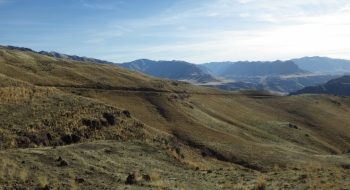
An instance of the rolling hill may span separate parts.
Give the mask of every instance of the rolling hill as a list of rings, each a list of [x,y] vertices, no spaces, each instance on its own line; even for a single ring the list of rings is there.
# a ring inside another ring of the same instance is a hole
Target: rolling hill
[[[0,184],[10,188],[21,188],[30,187],[70,189],[75,188],[85,189],[124,188],[146,189],[153,188],[190,189],[207,189],[262,188],[260,187],[303,189],[313,186],[319,188],[346,187],[350,185],[345,176],[349,175],[350,132],[349,127],[350,99],[346,97],[323,95],[303,95],[287,97],[260,91],[242,91],[232,92],[192,85],[186,82],[156,78],[114,65],[92,63],[56,58],[28,51],[11,50],[0,46],[0,131],[2,170],[0,177]],[[124,183],[130,172],[137,179],[130,185]],[[148,173],[152,178],[152,182],[142,178],[142,173]]]

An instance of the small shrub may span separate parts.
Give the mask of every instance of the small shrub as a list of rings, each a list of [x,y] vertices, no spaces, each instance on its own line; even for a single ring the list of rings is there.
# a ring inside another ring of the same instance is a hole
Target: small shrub
[[[28,179],[28,170],[24,169],[23,169],[19,171],[19,177],[23,183],[24,182]]]
[[[150,176],[152,181],[158,181],[160,177],[159,173],[155,171],[154,170],[151,174],[151,176]]]
[[[273,171],[278,172],[280,168],[279,167],[276,163],[273,167]]]
[[[39,184],[43,189],[48,183],[48,181],[46,176],[43,176],[41,175],[37,177],[37,179],[39,183]]]
[[[139,171],[137,170],[135,170],[134,175],[134,179],[137,180],[138,180],[139,176]]]
[[[257,189],[260,190],[265,190],[266,188],[266,181],[264,177],[258,177],[257,180]]]

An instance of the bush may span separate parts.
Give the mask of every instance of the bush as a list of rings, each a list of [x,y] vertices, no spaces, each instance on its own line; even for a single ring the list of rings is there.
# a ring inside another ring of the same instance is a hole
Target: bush
[[[258,177],[257,180],[257,189],[260,190],[265,190],[266,188],[266,181],[264,177]]]

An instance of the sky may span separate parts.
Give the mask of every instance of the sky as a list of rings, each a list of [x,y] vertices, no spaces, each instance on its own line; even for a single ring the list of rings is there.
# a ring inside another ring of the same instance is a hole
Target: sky
[[[193,63],[200,63],[226,61],[263,61],[286,60],[308,56],[325,56],[335,58],[350,59],[350,1],[346,0],[49,0],[0,0],[0,45],[10,45],[30,48],[36,51],[54,51],[71,55],[91,57],[118,63],[127,62],[143,58],[155,60],[181,60]]]

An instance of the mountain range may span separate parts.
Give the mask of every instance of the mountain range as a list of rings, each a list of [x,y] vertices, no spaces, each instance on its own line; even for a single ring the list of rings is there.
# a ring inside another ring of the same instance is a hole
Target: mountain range
[[[293,62],[300,68],[300,69],[314,73],[325,75],[341,75],[350,73],[350,60],[338,59],[331,58],[325,57],[314,56],[312,57],[306,57],[294,59],[289,60]],[[203,66],[216,75],[221,76],[228,68],[237,63],[241,63],[243,62],[231,62],[227,61],[225,62],[213,62],[201,64]],[[264,62],[254,62],[257,63],[264,63]],[[251,63],[247,61],[246,61],[244,63]],[[269,63],[270,62],[266,62],[265,63]]]
[[[296,91],[308,86],[318,85],[326,82],[336,76],[310,72],[302,69],[292,61],[257,62],[221,62],[197,65],[182,61],[154,61],[146,59],[141,59],[135,61],[119,64],[119,66],[144,73],[155,77],[166,78],[185,81],[202,86],[213,87],[225,90],[230,90],[251,89],[262,90],[285,95]]]
[[[311,72],[299,68],[299,66],[292,61],[275,61],[273,62],[234,62],[210,63],[201,65],[210,70],[217,68],[212,71],[214,74],[224,79],[234,81],[225,81],[219,84],[208,84],[207,86],[215,87],[226,90],[229,89],[233,90],[246,89],[253,89],[262,90],[285,95],[291,92],[293,92],[307,86],[312,86],[321,84],[335,77],[331,75],[325,75]]]
[[[336,75],[330,75],[320,72],[314,72],[302,69],[295,61],[302,64],[306,62],[304,58],[287,61],[261,62],[215,62],[203,64],[193,64],[182,61],[156,61],[145,59],[135,60],[135,61],[119,64],[119,66],[144,73],[152,76],[186,81],[198,85],[234,91],[244,89],[251,89],[262,90],[285,95],[296,91],[308,86],[313,86],[322,84],[338,76]],[[331,73],[341,73],[338,67],[339,64],[330,62],[333,59],[327,58],[328,62],[322,65],[331,69],[339,71]],[[346,63],[344,63],[343,72],[346,72]],[[338,60],[334,59],[336,63]]]

